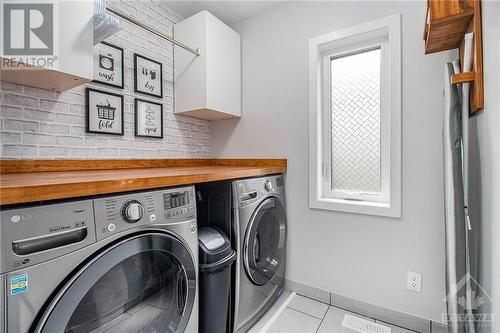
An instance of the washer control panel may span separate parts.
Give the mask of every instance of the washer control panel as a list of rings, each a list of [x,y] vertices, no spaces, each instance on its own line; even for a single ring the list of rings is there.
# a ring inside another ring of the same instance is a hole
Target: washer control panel
[[[152,191],[106,197],[94,199],[94,205],[96,224],[96,229],[97,239],[99,240],[128,229],[138,227],[142,225],[179,223],[196,219],[196,203],[194,195],[194,186],[180,188]]]
[[[123,219],[127,222],[131,223],[135,223],[139,221],[142,217],[144,214],[144,206],[139,201],[135,200],[129,200],[123,205],[121,214]]]
[[[284,191],[284,183],[282,175],[276,175],[274,176],[270,176],[258,178],[242,180],[233,182],[233,199],[237,207],[243,207],[256,203],[264,197],[272,195],[283,195]]]
[[[271,192],[275,189],[273,189],[273,184],[270,180],[266,180],[264,184],[264,187],[267,192]]]

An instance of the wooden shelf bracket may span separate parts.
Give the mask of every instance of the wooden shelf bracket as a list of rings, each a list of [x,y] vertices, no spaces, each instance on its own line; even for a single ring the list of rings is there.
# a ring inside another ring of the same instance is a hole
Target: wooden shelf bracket
[[[460,73],[456,74],[453,74],[452,77],[451,83],[454,84],[459,84],[469,82],[474,82],[476,74],[475,72],[471,71],[469,72]]]

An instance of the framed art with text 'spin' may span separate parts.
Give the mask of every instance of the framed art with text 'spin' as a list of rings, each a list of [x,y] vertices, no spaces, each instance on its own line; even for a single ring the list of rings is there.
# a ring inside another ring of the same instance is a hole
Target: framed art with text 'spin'
[[[153,102],[136,98],[135,101],[135,136],[144,137],[159,138],[163,138],[163,105],[160,103]]]
[[[162,98],[163,96],[163,85],[162,64],[156,61],[138,54],[134,54],[134,91],[140,93]]]

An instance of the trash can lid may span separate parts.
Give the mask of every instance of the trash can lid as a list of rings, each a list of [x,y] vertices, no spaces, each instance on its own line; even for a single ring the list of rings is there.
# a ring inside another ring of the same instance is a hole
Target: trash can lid
[[[235,259],[235,251],[232,249],[230,241],[222,231],[214,227],[202,227],[198,229],[199,249],[199,264],[200,272],[207,272],[205,273],[214,272],[223,269],[232,264]]]
[[[209,227],[204,227],[199,229],[198,234],[199,241],[205,246],[207,250],[212,251],[217,249],[223,246],[226,242],[224,238],[219,231],[213,228]]]

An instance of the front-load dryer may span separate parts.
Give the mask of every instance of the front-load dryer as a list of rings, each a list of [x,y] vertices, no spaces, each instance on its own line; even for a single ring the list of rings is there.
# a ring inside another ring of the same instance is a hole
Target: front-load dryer
[[[3,284],[1,299],[4,315],[0,330],[11,333],[114,332],[198,332],[197,270],[198,264],[198,246],[194,187],[178,188],[102,197],[91,199],[3,209],[1,213],[0,274]]]
[[[246,332],[272,305],[284,289],[285,277],[286,243],[287,226],[285,208],[285,191],[283,178],[281,175],[242,180],[233,182],[233,202],[234,210],[233,227],[236,240],[237,255],[235,283],[234,332]]]

